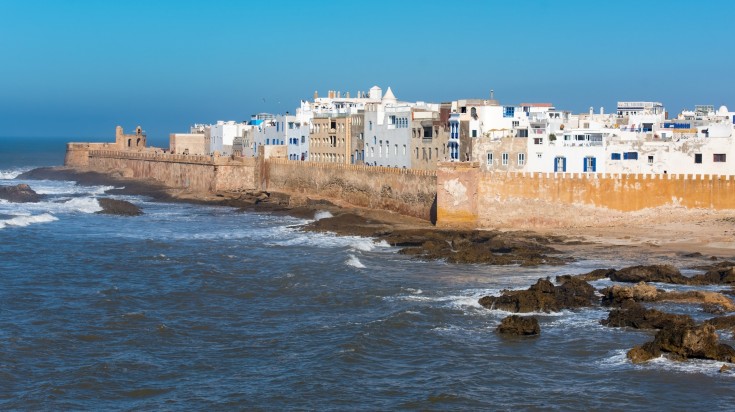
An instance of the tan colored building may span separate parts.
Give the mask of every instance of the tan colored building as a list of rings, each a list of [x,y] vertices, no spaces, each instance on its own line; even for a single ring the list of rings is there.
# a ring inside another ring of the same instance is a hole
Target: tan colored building
[[[449,130],[448,121],[451,110],[451,104],[442,104],[439,112],[435,111],[419,109],[412,109],[412,115],[411,126],[412,130],[411,139],[411,169],[436,170],[438,161],[445,161],[449,158],[447,146],[449,135]]]
[[[362,125],[363,117],[360,113],[356,115],[338,114],[316,114],[313,119],[309,139],[309,161],[315,162],[348,164],[355,163],[363,147],[361,140],[362,136]]]
[[[169,146],[170,153],[174,154],[197,155],[205,155],[209,154],[208,145],[204,133],[170,133]]]

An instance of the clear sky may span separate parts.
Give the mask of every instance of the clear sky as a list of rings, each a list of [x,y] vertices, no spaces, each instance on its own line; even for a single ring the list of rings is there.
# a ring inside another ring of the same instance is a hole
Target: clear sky
[[[164,142],[170,132],[187,131],[190,124],[227,120],[247,120],[254,112],[293,112],[301,99],[311,99],[313,92],[368,90],[373,85],[392,88],[399,100],[437,102],[488,96],[490,88],[504,105],[536,100],[550,102],[560,109],[582,112],[592,106],[612,111],[618,100],[661,100],[672,115],[696,104],[735,105],[735,1],[596,1],[310,1],[74,1],[0,0],[0,136],[112,137],[118,123],[128,131],[140,123],[148,132],[149,140]]]

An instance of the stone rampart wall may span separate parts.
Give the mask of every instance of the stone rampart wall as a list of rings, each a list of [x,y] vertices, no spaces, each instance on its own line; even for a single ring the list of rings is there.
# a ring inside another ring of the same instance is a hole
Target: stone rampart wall
[[[392,211],[402,214],[435,222],[435,212],[436,176],[434,171],[391,168],[295,161],[283,159],[269,159],[264,162],[261,178],[262,187],[267,190],[329,199],[342,204]]]
[[[69,159],[69,152],[75,152],[71,157],[72,163],[66,162],[67,166],[81,166],[93,170],[103,172],[116,171],[127,177],[145,179],[151,179],[173,188],[179,188],[199,192],[252,190],[256,188],[255,168],[255,159],[202,156],[177,155],[153,152],[133,152],[109,150],[89,150],[86,166],[81,160],[82,156],[73,148],[66,153]]]
[[[619,212],[632,212],[668,206],[718,210],[735,209],[735,176],[644,174],[482,172],[476,163],[450,163],[441,165],[437,177],[437,195],[438,225],[446,227],[476,227],[480,228],[530,226],[557,226],[587,224],[594,224],[595,214],[602,216],[606,211]]]

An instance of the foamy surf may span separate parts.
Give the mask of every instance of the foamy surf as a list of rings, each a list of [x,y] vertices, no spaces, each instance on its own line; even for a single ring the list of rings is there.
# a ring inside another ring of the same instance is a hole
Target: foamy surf
[[[25,227],[33,224],[40,223],[45,223],[55,221],[59,219],[49,213],[45,213],[40,215],[26,215],[16,216],[12,218],[4,220],[0,220],[0,230],[10,226],[21,227]]]
[[[322,219],[329,218],[333,217],[332,213],[331,213],[328,211],[318,211],[315,213],[314,220],[316,220],[317,221]]]
[[[31,168],[15,168],[17,169],[0,170],[0,180],[10,180],[14,179],[23,173],[27,171],[31,170]]]
[[[345,264],[356,268],[365,268],[366,266],[354,255],[350,254],[348,259],[346,260]]]

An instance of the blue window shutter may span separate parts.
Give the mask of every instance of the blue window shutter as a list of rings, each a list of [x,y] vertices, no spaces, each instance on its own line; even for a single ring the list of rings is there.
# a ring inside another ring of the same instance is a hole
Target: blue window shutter
[[[592,159],[592,172],[596,172],[596,159],[594,156]]]
[[[554,158],[554,172],[558,172],[558,158]]]
[[[563,170],[561,171],[566,172],[567,160],[564,156],[563,161]]]
[[[588,164],[586,156],[584,159],[583,157],[583,171],[586,172],[588,171]]]

